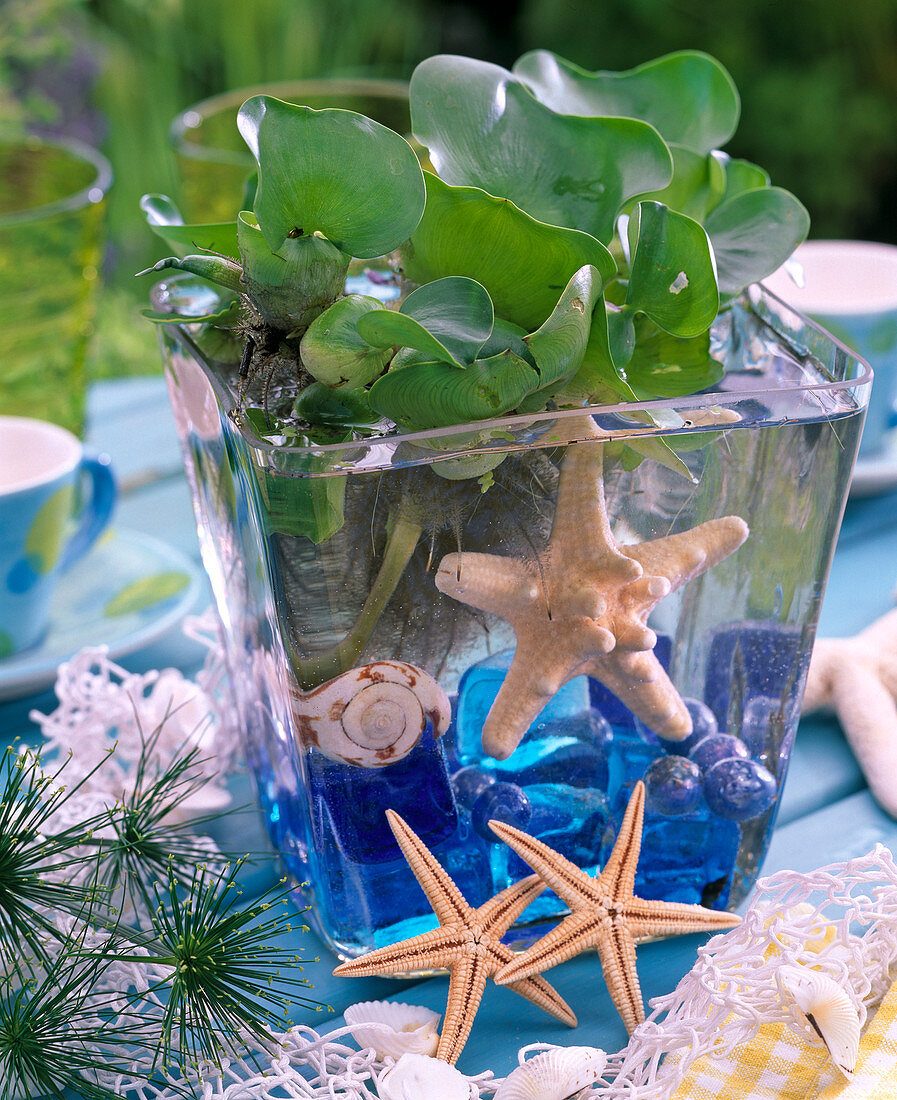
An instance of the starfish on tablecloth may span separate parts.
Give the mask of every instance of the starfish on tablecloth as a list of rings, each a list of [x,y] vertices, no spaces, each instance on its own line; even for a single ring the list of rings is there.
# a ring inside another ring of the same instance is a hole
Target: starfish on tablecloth
[[[640,780],[635,786],[612,851],[602,872],[595,878],[540,841],[515,828],[496,821],[489,822],[494,832],[539,874],[545,884],[567,903],[572,912],[558,926],[495,974],[497,984],[517,982],[552,967],[589,948],[596,947],[609,993],[629,1032],[646,1018],[637,974],[635,943],[639,939],[729,928],[740,923],[739,916],[688,904],[646,900],[634,896],[635,873],[640,851],[646,787]]]
[[[554,521],[544,561],[533,561],[481,553],[451,553],[442,559],[434,581],[439,590],[457,600],[505,619],[513,628],[518,641],[512,663],[483,727],[483,750],[500,760],[509,757],[546,703],[568,680],[585,673],[600,681],[652,730],[667,739],[683,739],[693,731],[689,712],[654,653],[657,636],[647,625],[647,617],[660,600],[735,551],[749,535],[746,523],[736,515],[708,521],[688,531],[633,545],[618,545],[611,531],[604,498],[601,443],[585,442],[569,446],[561,468]]]
[[[854,637],[842,638],[818,638],[812,652],[803,704],[804,712],[827,707],[835,711],[874,797],[887,813],[897,819],[897,609],[889,612]]]
[[[447,1006],[436,1057],[454,1064],[467,1040],[488,979],[515,957],[510,947],[499,942],[512,923],[545,888],[538,875],[532,875],[511,886],[474,910],[466,901],[454,883],[420,839],[397,813],[389,810],[387,816],[396,840],[439,920],[439,928],[338,965],[333,974],[340,976],[363,976],[395,974],[448,968],[450,977]],[[537,977],[506,983],[514,991],[570,1026],[576,1026],[576,1016],[547,980]]]

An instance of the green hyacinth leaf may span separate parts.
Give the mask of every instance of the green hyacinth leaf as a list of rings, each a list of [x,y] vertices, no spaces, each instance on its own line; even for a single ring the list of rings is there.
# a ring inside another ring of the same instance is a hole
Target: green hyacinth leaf
[[[339,390],[320,382],[314,382],[307,386],[298,397],[294,406],[295,415],[308,423],[329,428],[364,427],[375,423],[381,418],[371,408],[366,391],[358,389],[354,390]]]
[[[239,298],[230,298],[222,303],[218,309],[199,315],[156,311],[148,308],[141,310],[141,315],[149,321],[159,324],[193,324],[201,322],[205,322],[220,328],[229,328],[239,323],[241,312],[241,303]]]
[[[634,347],[634,317],[631,311],[618,309],[606,303],[600,295],[593,311],[590,332],[583,359],[576,373],[555,397],[558,404],[565,405],[581,403],[612,403],[618,400],[635,400],[635,395],[626,379],[625,368]]]
[[[701,154],[680,145],[670,144],[670,150],[674,160],[673,178],[668,186],[658,191],[640,196],[640,199],[657,201],[702,223],[710,210],[721,201],[726,185],[726,176],[724,168],[713,154]]]
[[[399,349],[393,357],[389,365],[389,370],[392,371],[413,365],[432,362],[434,361],[433,356],[413,348],[405,346]]]
[[[617,267],[609,251],[591,235],[536,222],[507,199],[496,198],[477,188],[454,188],[426,172],[427,204],[423,219],[402,251],[402,267],[407,277],[421,284],[450,275],[466,276],[482,284],[489,293],[497,315],[532,332],[552,313],[559,295],[575,272],[587,264],[595,266],[604,280],[614,277]]]
[[[539,103],[522,83],[500,66],[455,55],[438,55],[418,64],[409,85],[414,136],[426,146],[438,175],[450,185],[479,187],[491,195],[508,199],[533,218],[544,223],[579,229],[606,243],[612,239],[617,212],[631,197],[666,186],[673,171],[669,151],[652,125],[630,118],[590,118],[558,114]]]
[[[331,537],[343,526],[346,477],[332,472],[332,458],[326,453],[295,455],[287,475],[264,464],[254,465],[254,472],[263,502],[264,534],[280,534],[303,537],[318,545]],[[342,423],[338,427],[318,425],[306,432],[288,433],[289,445],[301,448],[345,442],[352,438],[352,428]],[[284,426],[276,421],[270,425],[268,414],[258,408],[246,408],[245,421],[260,438],[266,438],[273,428],[278,433]]]
[[[402,313],[383,309],[364,315],[358,322],[359,335],[370,344],[379,348],[401,347],[414,349],[425,357],[427,362],[435,361],[448,363],[458,367],[464,367],[463,363],[457,362],[448,349],[416,320]]]
[[[746,160],[734,158],[728,158],[723,154],[719,154],[725,177],[725,190],[720,201],[724,202],[745,191],[761,188],[766,188],[770,186],[770,177],[764,169]]]
[[[541,386],[551,386],[569,379],[579,368],[583,360],[589,338],[594,307],[601,296],[602,284],[600,273],[592,266],[585,266],[574,274],[564,290],[553,312],[538,330],[525,338],[537,365]]]
[[[626,371],[627,379],[639,399],[655,398],[672,398],[696,393],[715,385],[724,374],[724,367],[711,357],[709,331],[690,338],[680,338],[663,331],[646,318],[640,316],[636,322],[636,344]]]
[[[270,96],[254,96],[242,105],[238,115],[238,129],[258,162],[259,177],[254,209],[264,236],[272,250],[278,251],[286,238],[321,233],[339,249],[359,258],[374,258],[390,252],[411,235],[423,212],[425,193],[420,165],[410,145],[397,133],[355,112],[333,109],[318,110],[286,103]]]
[[[496,317],[494,321],[491,334],[479,350],[479,358],[488,359],[506,350],[510,350],[535,369],[536,361],[530,348],[526,342],[527,331],[523,328],[500,318]]]
[[[140,201],[140,208],[145,213],[148,225],[156,234],[177,250],[183,253],[205,250],[238,259],[237,231],[235,222],[189,225],[185,225],[178,209],[167,196],[159,194],[145,194]]]
[[[346,476],[314,478],[304,477],[286,477],[271,473],[266,469],[259,474],[259,486],[265,505],[265,525],[271,533],[305,537],[315,544],[320,544],[333,536],[343,526]],[[326,470],[328,459],[310,459],[310,471]]]
[[[451,276],[423,285],[411,293],[402,304],[399,312],[413,318],[440,341],[457,363],[468,364],[475,360],[492,331],[494,320],[494,307],[487,290],[475,280],[458,276]]]
[[[676,440],[677,436],[670,436],[670,443],[664,437],[656,436],[642,436],[627,441],[627,446],[639,456],[639,461],[644,458],[649,458],[684,478],[693,484],[697,484],[697,480],[686,465],[678,456],[670,444]],[[635,468],[639,463],[634,462],[626,466],[630,469]],[[646,415],[646,423],[650,419]]]
[[[374,409],[408,431],[460,425],[501,415],[515,408],[527,394],[539,386],[539,378],[535,370],[511,351],[504,351],[489,359],[477,361],[464,369],[441,362],[418,364],[390,372],[374,383],[369,392],[370,402]]]
[[[137,273],[137,277],[172,269],[189,272],[238,294],[243,290],[242,280],[243,270],[240,264],[231,259],[207,255],[189,255],[184,257],[166,257],[156,262],[152,267]]]
[[[718,311],[719,300],[713,260],[707,234],[699,223],[656,202],[639,203],[635,217],[636,243],[625,304],[630,308],[644,313],[668,333],[683,337],[695,336],[709,328]]]
[[[385,312],[382,302],[374,298],[361,295],[349,295],[338,300],[312,321],[302,338],[300,346],[300,356],[304,367],[316,380],[334,388],[360,388],[374,380],[383,370],[390,358],[391,350],[373,346],[362,338],[357,329],[358,319],[372,312]]]
[[[785,262],[809,231],[810,220],[806,209],[791,193],[780,188],[770,187],[745,191],[720,204],[708,216],[705,226],[710,238],[717,264],[720,292],[728,297],[737,294],[745,287],[769,275]]]
[[[238,238],[243,265],[242,285],[253,305],[265,321],[273,327],[287,333],[304,329],[342,294],[350,259],[331,242],[319,236],[286,237],[276,252],[272,251],[252,212],[241,212],[238,218]]]
[[[590,72],[545,50],[536,50],[526,54],[515,63],[513,73],[530,87],[538,100],[554,111],[564,114],[614,116],[644,120],[654,126],[667,142],[677,143],[704,154],[725,144],[734,134],[740,114],[740,101],[734,82],[724,67],[709,55],[695,51],[674,52],[630,70],[619,72],[600,71]]]

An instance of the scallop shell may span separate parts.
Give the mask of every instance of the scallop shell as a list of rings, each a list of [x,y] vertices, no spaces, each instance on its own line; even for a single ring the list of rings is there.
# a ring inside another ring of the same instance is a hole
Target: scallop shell
[[[846,991],[836,982],[822,973],[809,967],[783,966],[777,972],[777,981],[784,1000],[791,1003],[796,1015],[809,1037],[815,1040],[820,1039],[828,1049],[834,1064],[848,1080],[853,1077],[858,1055],[861,1026],[858,1011]]]
[[[379,1059],[389,1056],[396,1060],[406,1053],[413,1053],[428,1056],[434,1055],[438,1045],[438,1025],[441,1015],[424,1007],[385,1001],[368,1001],[351,1005],[345,1010],[344,1017],[353,1037],[360,1047],[373,1049]]]
[[[419,1054],[406,1053],[379,1077],[377,1087],[381,1100],[470,1100],[471,1089],[467,1078],[453,1066],[445,1062]]]
[[[493,1100],[564,1100],[597,1080],[605,1069],[607,1057],[604,1051],[593,1047],[558,1047],[546,1051],[527,1060],[515,1068],[496,1090]]]
[[[436,736],[442,736],[451,721],[451,703],[440,685],[424,671],[412,665],[397,661],[377,661],[348,671],[308,692],[292,691],[293,710],[298,733],[306,746],[315,747],[331,759],[361,767],[374,768],[390,765],[408,755],[418,742],[429,721]]]

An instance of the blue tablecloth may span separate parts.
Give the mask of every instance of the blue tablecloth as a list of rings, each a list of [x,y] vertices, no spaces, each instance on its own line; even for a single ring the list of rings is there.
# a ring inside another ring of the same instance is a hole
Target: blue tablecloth
[[[862,854],[878,841],[893,848],[897,842],[897,824],[876,807],[835,719],[816,717],[801,722],[765,873],[788,867],[803,870]],[[91,399],[91,441],[111,454],[123,488],[116,525],[161,539],[199,561],[197,534],[162,378],[109,382],[94,388]],[[596,957],[588,954],[552,970],[551,980],[580,1016],[575,1033],[509,992],[490,985],[458,1067],[470,1074],[490,1067],[500,1076],[510,1071],[520,1046],[536,1042],[591,1044],[613,1051],[626,1044],[626,1032],[606,993]],[[854,633],[891,608],[897,571],[897,492],[849,503],[822,611],[820,635],[845,635]],[[310,1013],[298,1021],[316,1026],[341,1023],[340,1014],[351,1002],[388,996],[444,1011],[447,983],[441,976],[407,983],[383,979],[335,979],[330,975],[336,959],[311,934],[286,937],[297,954],[320,960],[305,967],[318,999],[333,1007],[326,1013]],[[638,968],[646,999],[670,991],[692,965],[703,936],[690,936],[640,946]],[[198,669],[205,651],[175,628],[153,644],[121,660],[134,671],[173,666],[190,675]],[[55,705],[51,691],[0,704],[0,729],[8,738],[36,732],[27,717],[32,706],[48,712]],[[258,889],[275,878],[273,869],[256,873],[251,884]]]

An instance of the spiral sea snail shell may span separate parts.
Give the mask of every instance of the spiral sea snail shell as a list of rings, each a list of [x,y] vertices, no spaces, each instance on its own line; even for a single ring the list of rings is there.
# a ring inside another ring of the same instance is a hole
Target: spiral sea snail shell
[[[341,674],[308,692],[292,689],[292,706],[298,734],[308,748],[314,747],[330,759],[365,768],[385,767],[407,756],[418,742],[429,720],[437,737],[445,734],[451,719],[451,703],[436,680],[415,666],[400,661],[376,661]]]

